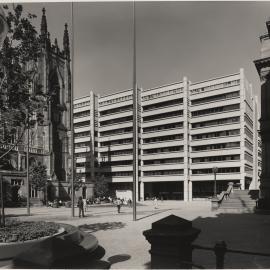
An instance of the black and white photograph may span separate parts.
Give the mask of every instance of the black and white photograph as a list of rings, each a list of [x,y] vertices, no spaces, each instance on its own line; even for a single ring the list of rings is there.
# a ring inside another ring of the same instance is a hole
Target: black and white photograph
[[[44,1],[20,1],[0,0],[0,268],[7,269],[270,269],[270,1]]]

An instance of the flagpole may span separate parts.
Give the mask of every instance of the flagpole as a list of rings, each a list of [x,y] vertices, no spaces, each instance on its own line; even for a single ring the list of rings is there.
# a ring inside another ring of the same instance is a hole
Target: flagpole
[[[137,166],[137,159],[138,151],[137,147],[138,143],[138,138],[137,134],[138,130],[137,125],[137,88],[136,67],[136,27],[135,6],[135,1],[133,1],[133,191],[132,195],[133,199],[132,198],[133,204],[133,221],[136,221],[136,201],[137,185],[137,171],[138,173]]]
[[[73,2],[71,2],[71,29],[72,27],[71,36],[71,97],[70,106],[71,114],[70,118],[71,134],[71,214],[73,218],[75,216],[74,201],[74,175],[75,177],[74,168],[75,170],[74,161],[74,134],[73,115],[73,109],[74,89],[74,31]]]

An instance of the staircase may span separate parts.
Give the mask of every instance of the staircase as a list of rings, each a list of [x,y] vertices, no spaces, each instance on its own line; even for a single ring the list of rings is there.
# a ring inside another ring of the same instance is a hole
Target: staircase
[[[233,192],[232,192],[227,200],[223,200],[219,209],[223,211],[224,212],[244,212],[246,213],[253,212],[256,206],[256,201],[258,197],[258,191],[256,190],[233,190]]]
[[[42,206],[43,204],[40,198],[30,198],[30,204],[33,206]]]

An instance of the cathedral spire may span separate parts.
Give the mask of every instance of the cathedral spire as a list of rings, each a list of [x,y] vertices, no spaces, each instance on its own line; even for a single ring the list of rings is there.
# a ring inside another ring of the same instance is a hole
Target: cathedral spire
[[[57,55],[58,54],[60,50],[59,51],[58,41],[56,37],[54,43],[53,49],[54,47],[54,51]]]
[[[50,33],[49,31],[47,34],[47,42],[49,49],[51,46]]]
[[[43,13],[41,21],[41,36],[42,36],[46,37],[47,33],[47,25],[46,14],[45,16],[46,11],[44,7],[43,6],[42,13]]]
[[[63,43],[64,53],[67,58],[71,57],[70,56],[69,40],[68,26],[66,22],[65,25],[65,27],[63,39]]]

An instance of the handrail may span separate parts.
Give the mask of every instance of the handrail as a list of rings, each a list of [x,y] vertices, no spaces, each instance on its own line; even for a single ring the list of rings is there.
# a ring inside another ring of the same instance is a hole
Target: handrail
[[[217,241],[214,247],[210,247],[193,244],[192,247],[193,249],[197,249],[213,251],[215,253],[216,257],[216,267],[217,269],[224,268],[224,258],[226,253],[233,253],[258,256],[263,256],[270,257],[270,253],[260,252],[245,251],[234,249],[228,249],[226,244],[225,241]]]
[[[224,198],[225,198],[225,200],[228,198],[233,191],[233,182],[230,182],[228,185],[228,187],[226,191],[222,191],[217,197],[218,198],[212,198],[212,209],[215,209],[216,210],[221,204]]]

